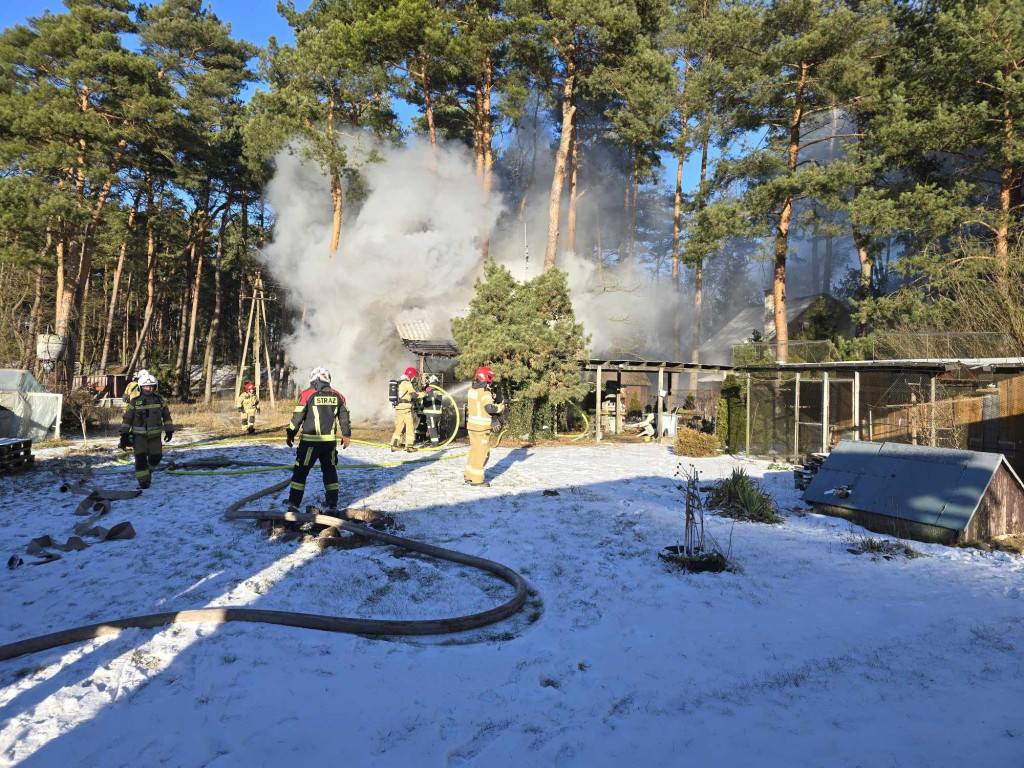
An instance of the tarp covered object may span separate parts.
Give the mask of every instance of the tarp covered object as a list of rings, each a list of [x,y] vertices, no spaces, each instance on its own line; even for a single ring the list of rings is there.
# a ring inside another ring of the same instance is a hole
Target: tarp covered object
[[[51,393],[27,370],[11,369],[0,369],[0,405],[13,413],[11,433],[8,437],[13,437],[38,441],[46,439],[53,429],[59,437],[59,425],[62,408],[62,395]]]

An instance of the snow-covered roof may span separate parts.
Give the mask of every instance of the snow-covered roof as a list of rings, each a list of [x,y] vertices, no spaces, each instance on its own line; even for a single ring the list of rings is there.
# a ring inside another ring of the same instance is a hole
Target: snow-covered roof
[[[958,531],[965,530],[1000,466],[1005,466],[1023,492],[1024,486],[1002,454],[893,443],[877,443],[843,440],[833,450],[817,472],[803,496],[807,502],[882,515]],[[845,485],[850,491],[846,498],[841,498],[834,490]]]

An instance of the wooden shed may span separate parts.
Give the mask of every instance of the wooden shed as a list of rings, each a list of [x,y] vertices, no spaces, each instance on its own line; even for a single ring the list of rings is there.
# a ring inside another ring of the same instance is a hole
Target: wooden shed
[[[820,467],[804,494],[804,499],[818,511],[843,517],[871,530],[923,541],[954,543],[983,540],[1005,535],[1024,533],[1024,484],[1002,454],[893,443],[874,443],[844,440],[839,443]]]

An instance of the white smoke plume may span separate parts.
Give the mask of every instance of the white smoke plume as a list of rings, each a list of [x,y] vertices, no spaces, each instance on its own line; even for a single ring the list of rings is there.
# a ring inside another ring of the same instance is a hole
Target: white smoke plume
[[[448,318],[466,307],[481,265],[480,235],[491,230],[502,210],[497,196],[486,202],[467,152],[456,148],[440,148],[435,171],[430,147],[415,139],[407,147],[379,148],[383,161],[368,163],[361,168],[370,193],[355,213],[346,208],[340,248],[331,267],[328,258],[332,217],[328,180],[314,163],[303,164],[286,151],[276,157],[276,173],[267,190],[268,200],[276,212],[275,236],[262,255],[277,282],[289,293],[289,304],[306,308],[305,322],[286,343],[300,383],[312,367],[322,365],[331,370],[334,386],[347,396],[355,421],[389,416],[386,382],[416,360],[401,344],[394,322],[409,311],[425,312],[439,338],[449,337]]]
[[[276,215],[274,240],[264,248],[263,259],[289,297],[289,306],[305,308],[305,320],[286,343],[300,383],[314,365],[330,368],[335,386],[347,396],[355,420],[385,419],[392,413],[386,398],[386,382],[417,361],[402,345],[394,323],[410,315],[427,315],[436,338],[449,338],[449,318],[465,310],[481,267],[481,237],[491,235],[491,255],[518,279],[537,277],[542,268],[547,222],[548,167],[538,173],[525,211],[526,235],[519,215],[507,216],[500,231],[495,228],[506,206],[496,191],[485,201],[468,149],[458,146],[441,147],[435,159],[427,143],[415,138],[405,147],[377,147],[382,159],[362,166],[369,196],[356,208],[346,207],[340,247],[332,268],[328,259],[332,217],[328,180],[317,166],[283,151],[276,158],[276,171],[266,193]],[[667,281],[653,282],[644,269],[598,267],[592,258],[561,252],[556,265],[568,273],[577,317],[592,336],[591,353],[600,356],[640,355],[672,360],[674,319],[681,297]],[[621,227],[611,213],[604,217],[609,233]],[[681,335],[688,360],[688,322],[684,321]],[[589,200],[596,199],[602,190],[591,189]],[[524,257],[529,246],[529,268]]]

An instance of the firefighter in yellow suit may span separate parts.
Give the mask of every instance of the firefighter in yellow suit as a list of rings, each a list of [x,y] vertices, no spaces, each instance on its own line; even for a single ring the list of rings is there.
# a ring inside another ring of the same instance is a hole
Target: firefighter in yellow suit
[[[242,426],[247,428],[247,433],[251,434],[255,432],[255,424],[256,416],[260,411],[260,401],[253,382],[247,382],[244,387],[244,391],[238,397],[237,404]]]
[[[484,468],[489,455],[492,417],[505,409],[499,391],[497,400],[492,392],[492,386],[495,376],[490,367],[483,366],[477,369],[472,385],[467,395],[467,429],[470,440],[470,449],[464,475],[466,484],[476,486],[489,486],[484,477]]]
[[[399,450],[402,437],[404,431],[405,449],[408,453],[416,451],[414,445],[415,441],[416,423],[414,415],[414,405],[420,396],[411,380],[419,374],[415,367],[408,367],[405,371],[398,388],[398,401],[395,407],[395,428],[390,445],[392,452]]]

